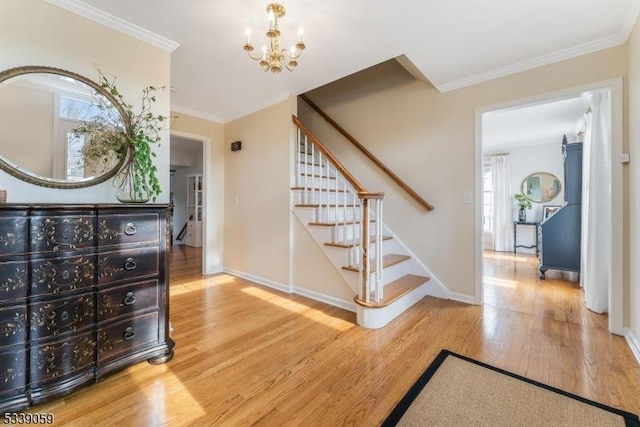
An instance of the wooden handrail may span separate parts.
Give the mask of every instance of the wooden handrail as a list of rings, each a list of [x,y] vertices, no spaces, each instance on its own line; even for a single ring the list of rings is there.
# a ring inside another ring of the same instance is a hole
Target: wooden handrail
[[[366,189],[337,159],[311,132],[295,115],[292,115],[292,120],[298,127],[317,147],[331,162],[344,177],[354,188],[359,195],[361,193],[366,194],[370,193]]]
[[[305,95],[301,93],[300,97],[330,124],[375,164],[380,168],[399,186],[413,198],[417,202],[427,210],[430,211],[434,209],[434,207],[426,201],[414,190],[398,176],[385,165],[359,142],[357,139],[350,134],[322,110]]]

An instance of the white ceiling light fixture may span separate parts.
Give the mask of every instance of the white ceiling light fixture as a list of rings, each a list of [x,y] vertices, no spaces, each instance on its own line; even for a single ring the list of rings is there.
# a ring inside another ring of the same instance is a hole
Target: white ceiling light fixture
[[[280,73],[285,68],[290,71],[294,70],[298,64],[298,58],[306,47],[303,41],[303,29],[301,26],[298,32],[298,40],[296,44],[289,49],[281,49],[279,38],[281,34],[278,25],[278,19],[285,15],[285,7],[279,4],[273,3],[267,6],[269,29],[265,34],[269,39],[269,47],[263,45],[261,56],[253,56],[251,52],[255,49],[251,43],[251,29],[247,28],[245,33],[246,37],[244,48],[250,58],[259,62],[259,64],[264,71],[270,71],[274,73]]]

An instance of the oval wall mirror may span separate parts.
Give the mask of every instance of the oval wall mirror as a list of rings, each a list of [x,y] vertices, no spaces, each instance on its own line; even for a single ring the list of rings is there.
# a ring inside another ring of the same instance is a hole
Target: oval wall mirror
[[[561,189],[561,184],[557,177],[552,174],[544,172],[538,172],[527,176],[522,182],[521,191],[530,201],[538,203],[544,203],[552,200],[558,195]]]
[[[56,188],[74,188],[87,187],[104,181],[115,175],[125,161],[127,150],[99,147],[103,151],[92,160],[85,156],[91,146],[89,137],[75,131],[81,123],[100,122],[106,131],[125,136],[128,126],[126,113],[116,99],[96,82],[70,71],[45,66],[28,66],[9,69],[0,73],[0,169],[22,180],[37,185]],[[95,152],[98,144],[93,144]]]

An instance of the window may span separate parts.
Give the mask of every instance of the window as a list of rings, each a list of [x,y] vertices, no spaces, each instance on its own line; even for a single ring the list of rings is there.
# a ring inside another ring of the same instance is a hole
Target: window
[[[487,233],[493,233],[493,191],[492,178],[491,161],[484,160],[483,165],[483,231]]]

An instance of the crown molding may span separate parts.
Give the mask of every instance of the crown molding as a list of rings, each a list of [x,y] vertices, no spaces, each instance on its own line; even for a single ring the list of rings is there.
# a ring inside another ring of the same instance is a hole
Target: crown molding
[[[633,0],[630,5],[624,21],[620,30],[618,34],[620,38],[624,39],[625,44],[626,43],[640,15],[640,0]]]
[[[626,38],[621,36],[621,34],[617,34],[573,47],[561,50],[510,65],[474,75],[457,80],[436,85],[434,86],[441,92],[447,92],[502,77],[536,68],[569,59],[620,45],[626,43]]]
[[[130,36],[164,50],[170,53],[179,47],[179,43],[173,41],[106,12],[77,0],[45,0],[46,2],[67,10],[78,15],[112,29]]]
[[[192,117],[209,121],[214,122],[220,124],[225,124],[221,117],[205,113],[195,110],[180,106],[179,105],[171,104],[170,109],[172,113],[183,114]]]

